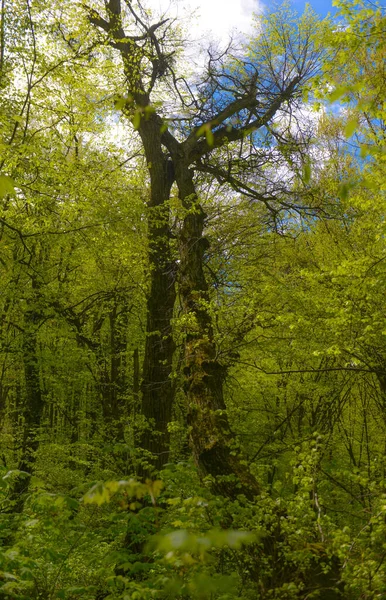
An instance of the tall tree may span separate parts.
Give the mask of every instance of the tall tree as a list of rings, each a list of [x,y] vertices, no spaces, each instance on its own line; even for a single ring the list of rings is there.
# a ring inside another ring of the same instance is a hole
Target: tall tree
[[[234,497],[239,490],[251,498],[259,489],[236,451],[232,450],[230,431],[223,394],[223,384],[226,368],[217,358],[204,265],[208,244],[204,231],[205,217],[196,184],[196,173],[205,173],[227,182],[235,189],[266,205],[271,212],[280,211],[281,205],[302,207],[298,192],[296,200],[287,196],[291,186],[283,186],[277,191],[273,174],[269,179],[264,171],[270,163],[272,148],[267,148],[268,138],[280,145],[293,147],[291,112],[298,99],[301,88],[317,71],[322,50],[317,41],[317,25],[312,15],[306,14],[298,24],[278,14],[251,45],[245,60],[209,54],[208,67],[200,82],[193,87],[175,70],[173,56],[168,45],[169,18],[150,24],[146,11],[129,1],[123,6],[119,0],[109,0],[103,15],[92,7],[86,8],[90,22],[103,33],[104,41],[120,53],[126,81],[126,94],[123,110],[131,119],[140,136],[144,148],[150,181],[150,205],[149,231],[151,288],[149,292],[147,338],[143,370],[142,403],[143,414],[156,425],[151,437],[143,440],[146,449],[156,451],[158,468],[168,460],[168,427],[173,403],[173,389],[170,376],[174,346],[171,328],[171,320],[175,299],[175,281],[176,265],[170,248],[169,202],[173,183],[177,186],[184,216],[178,233],[179,257],[179,291],[187,324],[185,351],[185,387],[188,400],[191,441],[196,462],[204,475],[213,475],[218,490]],[[178,133],[172,133],[170,126],[175,122],[164,101],[160,111],[156,104],[165,84],[173,92],[181,107],[189,115],[176,122]],[[238,484],[231,483],[231,474],[237,475]],[[278,128],[278,116],[286,124]]]

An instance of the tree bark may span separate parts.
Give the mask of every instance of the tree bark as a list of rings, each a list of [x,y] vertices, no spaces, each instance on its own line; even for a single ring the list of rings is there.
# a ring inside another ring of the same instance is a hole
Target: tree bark
[[[204,272],[204,254],[210,244],[203,234],[205,215],[196,195],[192,172],[186,163],[180,161],[176,168],[176,179],[181,200],[187,212],[184,220],[179,242],[180,252],[179,290],[181,295],[184,313],[189,316],[185,348],[185,388],[188,404],[188,423],[190,427],[190,438],[193,455],[201,476],[210,478],[212,490],[216,493],[233,499],[242,494],[251,500],[261,492],[258,483],[243,460],[240,449],[231,430],[227,415],[223,389],[226,367],[218,361],[209,306],[210,298]]]
[[[0,85],[4,72],[4,67],[5,45],[5,19],[6,13],[5,0],[1,0],[0,17]]]
[[[168,462],[170,437],[167,424],[171,421],[174,396],[174,389],[171,378],[172,364],[175,345],[172,333],[172,319],[176,296],[175,284],[176,272],[176,264],[171,252],[170,243],[169,212],[168,202],[174,178],[172,162],[167,158],[162,149],[160,125],[157,119],[142,120],[139,130],[145,151],[150,178],[150,192],[148,222],[150,288],[147,303],[147,319],[145,349],[143,365],[141,390],[142,394],[142,414],[146,420],[146,428],[141,437],[141,447],[155,457],[150,460],[156,470],[161,469],[164,464]],[[146,464],[139,469],[141,475],[149,475],[151,470]]]
[[[146,90],[141,62],[146,54],[136,38],[128,36],[123,29],[122,9],[120,0],[107,0],[106,7],[107,21],[92,9],[87,9],[90,22],[111,36],[110,44],[120,52],[127,84],[128,99],[125,109],[128,115],[133,115],[133,110],[139,119],[138,130],[144,150],[150,179],[150,198],[148,204],[148,224],[150,284],[147,305],[147,325],[141,388],[142,396],[142,413],[145,418],[147,425],[141,437],[141,446],[147,453],[147,459],[139,468],[139,475],[149,476],[153,467],[158,471],[169,459],[169,441],[168,424],[171,418],[175,390],[170,377],[175,346],[173,338],[171,321],[176,297],[175,284],[175,276],[176,266],[170,250],[169,211],[168,201],[174,180],[172,164],[163,150],[162,133],[163,121],[154,111],[150,101],[150,93],[155,81],[159,74],[156,61],[152,59],[153,71]],[[147,29],[130,4],[129,10],[137,21],[146,29],[145,37],[157,44],[153,29]]]
[[[124,440],[124,425],[122,420],[127,412],[127,408],[124,401],[126,383],[125,372],[125,359],[127,339],[128,315],[129,306],[127,302],[120,302],[116,296],[107,317],[109,324],[109,342],[108,359],[104,354],[101,347],[97,348],[99,352],[98,360],[100,384],[99,386],[102,400],[103,416],[106,427],[106,438],[115,439]]]

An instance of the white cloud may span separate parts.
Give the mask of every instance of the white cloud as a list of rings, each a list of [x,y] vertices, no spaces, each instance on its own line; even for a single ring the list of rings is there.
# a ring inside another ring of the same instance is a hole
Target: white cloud
[[[253,25],[252,13],[262,13],[263,7],[261,0],[148,0],[143,4],[158,13],[178,17],[186,28],[191,38],[198,41],[213,38],[226,43],[232,33],[246,34],[251,32]]]

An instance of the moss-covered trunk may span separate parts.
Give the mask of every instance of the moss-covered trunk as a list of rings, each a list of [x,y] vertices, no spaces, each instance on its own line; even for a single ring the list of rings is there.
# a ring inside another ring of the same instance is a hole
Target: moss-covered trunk
[[[150,283],[147,304],[147,316],[146,337],[141,389],[142,395],[142,413],[147,422],[147,427],[142,436],[141,445],[144,449],[154,455],[153,465],[158,470],[168,461],[170,438],[167,425],[171,421],[174,396],[174,390],[171,377],[173,355],[175,348],[171,324],[176,296],[175,285],[175,274],[176,264],[171,252],[170,243],[169,206],[168,202],[174,178],[172,164],[162,151],[160,126],[158,120],[150,118],[141,122],[140,132],[145,152],[150,178],[150,196],[148,204],[149,275]],[[140,469],[141,474],[147,474],[149,469]]]
[[[185,387],[188,403],[188,417],[193,455],[202,477],[210,477],[213,491],[229,498],[236,498],[240,493],[251,499],[260,492],[259,486],[242,457],[240,449],[230,428],[224,398],[223,387],[226,368],[218,361],[209,304],[208,287],[204,271],[204,256],[209,244],[203,233],[205,215],[196,195],[192,171],[181,160],[176,168],[176,179],[181,200],[187,212],[184,220],[179,242],[180,254],[180,265],[179,288],[185,315],[188,315],[185,349]]]

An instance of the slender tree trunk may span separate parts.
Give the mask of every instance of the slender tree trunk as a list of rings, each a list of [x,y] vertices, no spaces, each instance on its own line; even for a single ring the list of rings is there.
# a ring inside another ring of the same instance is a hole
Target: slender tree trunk
[[[117,297],[108,315],[110,339],[109,344],[108,359],[100,346],[98,349],[99,353],[98,361],[99,365],[100,389],[104,422],[106,429],[106,437],[121,440],[124,438],[124,430],[122,418],[127,411],[123,400],[125,392],[125,362],[124,357],[126,350],[126,344],[128,320],[128,305],[124,303],[119,303]]]
[[[140,374],[139,355],[139,351],[136,347],[133,352],[133,385],[132,390],[133,388],[134,409],[137,409],[140,389]]]
[[[386,424],[386,378],[382,373],[378,372],[377,372],[376,376],[378,381],[380,393],[379,394],[379,404],[381,408],[381,412],[384,423]]]
[[[0,15],[0,83],[1,85],[1,80],[3,76],[4,68],[5,46],[5,19],[6,13],[5,0],[1,0]]]
[[[24,473],[17,478],[11,490],[10,497],[12,504],[11,508],[12,512],[22,512],[24,506],[25,494],[28,490],[36,459],[36,455],[39,445],[39,430],[44,406],[44,402],[40,380],[37,335],[37,327],[41,318],[32,300],[30,307],[25,314],[25,322],[22,351],[25,377],[25,394],[22,448],[18,469]]]
[[[208,288],[203,268],[204,254],[210,244],[203,236],[204,220],[205,216],[196,196],[192,172],[181,160],[176,167],[176,178],[181,200],[187,212],[180,236],[180,269],[179,286],[184,312],[190,316],[186,338],[185,359],[185,386],[188,402],[188,420],[191,430],[190,436],[193,455],[202,477],[211,476],[213,492],[232,498],[242,494],[251,499],[260,493],[260,487],[242,459],[240,450],[231,431],[227,415],[223,392],[223,386],[226,369],[217,359],[211,316],[209,310],[209,299]]]
[[[128,413],[127,403],[124,399],[125,395],[126,381],[126,367],[127,333],[129,308],[127,302],[122,304],[119,311],[116,303],[110,317],[111,356],[110,378],[112,389],[112,413],[117,437],[120,441],[124,439],[124,424],[123,419]]]

